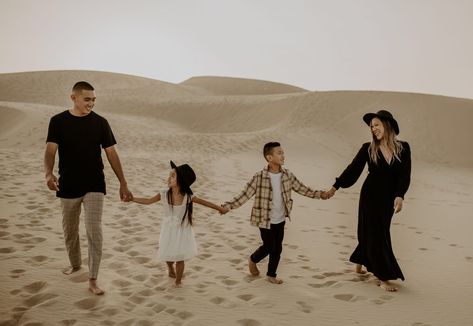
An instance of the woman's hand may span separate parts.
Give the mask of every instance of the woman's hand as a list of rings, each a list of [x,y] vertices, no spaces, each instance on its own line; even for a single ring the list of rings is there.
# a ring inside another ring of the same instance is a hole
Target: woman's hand
[[[402,210],[403,202],[403,198],[399,197],[396,197],[394,201],[394,213],[397,213],[401,211]]]

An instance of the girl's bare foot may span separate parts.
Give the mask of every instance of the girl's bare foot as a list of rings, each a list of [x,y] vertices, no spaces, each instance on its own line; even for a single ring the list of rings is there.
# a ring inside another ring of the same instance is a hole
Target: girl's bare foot
[[[256,263],[252,262],[251,258],[249,258],[248,261],[248,267],[251,275],[256,276],[257,276],[261,273],[259,271]]]
[[[73,273],[78,271],[82,267],[68,267],[62,270],[63,275],[64,274],[67,275],[71,275]]]
[[[175,288],[182,288],[182,284],[183,283],[179,282],[176,281],[174,285]]]
[[[96,295],[103,295],[105,292],[101,289],[98,286],[95,279],[89,279],[89,291]]]
[[[279,278],[275,277],[272,277],[268,276],[267,278],[270,283],[277,284],[282,284],[283,282],[283,280]]]
[[[397,287],[388,281],[380,281],[380,282],[379,286],[386,291],[390,292],[394,292],[397,291]]]
[[[356,273],[361,274],[365,274],[366,272],[366,271],[362,269],[362,265],[360,264],[356,264],[356,268],[355,269]]]

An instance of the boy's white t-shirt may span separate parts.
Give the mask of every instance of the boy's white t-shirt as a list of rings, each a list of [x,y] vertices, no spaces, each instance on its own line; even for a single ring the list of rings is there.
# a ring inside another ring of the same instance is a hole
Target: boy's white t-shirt
[[[268,172],[271,180],[272,192],[272,202],[270,214],[271,224],[278,224],[285,221],[285,207],[283,201],[281,185],[281,173],[274,173]]]

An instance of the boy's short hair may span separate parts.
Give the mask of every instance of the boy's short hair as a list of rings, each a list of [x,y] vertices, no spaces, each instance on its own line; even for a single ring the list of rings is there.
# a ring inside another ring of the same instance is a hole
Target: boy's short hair
[[[263,154],[266,160],[266,156],[272,154],[273,149],[276,147],[280,147],[282,145],[278,142],[270,142],[265,144],[263,150]]]
[[[82,92],[83,90],[94,91],[94,90],[93,86],[89,83],[85,81],[80,81],[76,83],[75,83],[72,89],[73,92]]]

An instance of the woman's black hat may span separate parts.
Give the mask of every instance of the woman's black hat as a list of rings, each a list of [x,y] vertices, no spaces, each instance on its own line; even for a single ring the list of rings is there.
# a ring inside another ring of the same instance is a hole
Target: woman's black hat
[[[366,113],[363,117],[363,119],[368,126],[370,126],[371,120],[376,117],[384,121],[388,121],[391,126],[396,134],[397,136],[399,133],[399,127],[397,122],[389,111],[384,110],[380,110],[376,113]]]

